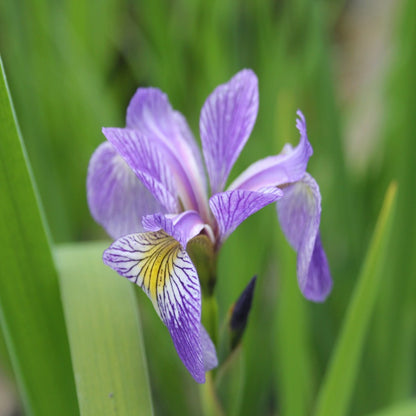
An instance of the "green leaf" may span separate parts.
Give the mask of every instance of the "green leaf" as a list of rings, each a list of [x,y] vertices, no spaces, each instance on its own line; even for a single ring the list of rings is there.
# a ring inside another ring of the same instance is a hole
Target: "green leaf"
[[[347,413],[356,378],[359,368],[364,342],[380,283],[381,267],[384,263],[385,257],[385,249],[389,238],[396,197],[397,184],[393,183],[389,185],[377,223],[375,231],[360,274],[354,294],[349,306],[341,332],[318,398],[315,416],[341,416]]]
[[[242,414],[239,409],[241,405],[243,390],[245,379],[245,367],[244,358],[242,352],[242,345],[240,344],[231,353],[227,358],[227,360],[221,364],[217,371],[215,378],[215,390],[217,395],[224,410],[221,412],[214,408],[219,416],[221,415],[234,416]]]
[[[273,351],[274,356],[276,385],[275,393],[278,398],[278,407],[282,415],[305,415],[310,408],[310,404],[313,393],[312,365],[313,359],[312,355],[310,322],[307,307],[318,308],[317,304],[307,301],[303,296],[298,286],[296,266],[296,253],[290,245],[282,231],[276,226],[276,252],[278,256],[276,263],[277,270],[278,286],[276,293],[277,298],[274,308],[274,325],[272,333],[275,347]],[[293,93],[281,90],[277,98],[281,104],[279,127],[275,138],[287,137],[294,130],[293,119],[296,109],[295,104],[299,100]]]
[[[78,414],[76,395],[57,277],[43,218],[23,144],[20,137],[2,65],[0,59],[0,123],[1,129],[0,152],[0,188],[2,194],[0,200],[0,322],[18,384],[26,415],[64,415],[73,416]]]
[[[412,416],[416,415],[416,400],[412,399],[392,406],[373,413],[368,416]]]
[[[279,287],[275,310],[275,325],[273,333],[275,341],[274,357],[276,364],[276,378],[277,382],[276,397],[279,397],[279,408],[282,415],[306,415],[309,408],[313,389],[312,372],[311,342],[306,311],[307,303],[300,292],[296,277],[296,253],[289,245],[283,233],[279,232],[278,236],[279,268]],[[313,307],[318,307],[314,303]]]
[[[61,246],[56,249],[56,258],[59,269],[64,309],[67,325],[80,409],[82,416],[131,415],[149,415],[153,414],[151,397],[139,313],[134,292],[136,288],[131,282],[119,276],[102,262],[102,253],[109,244],[102,243],[86,243]]]

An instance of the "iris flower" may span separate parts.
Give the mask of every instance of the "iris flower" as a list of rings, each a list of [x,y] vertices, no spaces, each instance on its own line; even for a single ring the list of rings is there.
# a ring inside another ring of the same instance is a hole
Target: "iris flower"
[[[258,110],[258,79],[252,71],[247,69],[239,72],[228,82],[217,87],[206,100],[200,115],[200,134],[203,158],[184,117],[172,108],[166,95],[156,88],[139,88],[128,105],[125,128],[104,128],[103,132],[107,140],[98,147],[90,161],[87,182],[88,203],[93,217],[116,240],[103,254],[103,262],[142,288],[151,300],[159,316],[168,329],[179,356],[194,379],[201,384],[205,381],[205,372],[217,366],[215,347],[201,323],[201,287],[196,268],[187,251],[188,243],[197,236],[205,236],[216,253],[229,235],[248,217],[269,204],[276,202],[279,221],[288,240],[297,252],[297,274],[300,290],[306,298],[315,301],[323,301],[330,291],[332,284],[325,252],[322,247],[319,231],[321,208],[321,197],[317,183],[305,170],[313,150],[307,138],[305,118],[299,110],[296,125],[301,137],[296,148],[286,144],[280,154],[267,157],[252,164],[226,188],[229,173],[248,139],[254,126]]]

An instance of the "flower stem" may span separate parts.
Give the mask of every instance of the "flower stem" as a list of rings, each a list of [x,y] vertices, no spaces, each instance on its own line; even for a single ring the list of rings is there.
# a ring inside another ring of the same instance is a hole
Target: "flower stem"
[[[200,384],[200,390],[201,404],[204,416],[226,416],[219,401],[216,391],[212,372],[206,372],[206,380],[205,384]]]
[[[217,346],[218,330],[218,326],[217,322],[218,318],[218,308],[216,300],[214,296],[203,296],[202,303],[202,314],[201,319],[202,323],[210,336],[215,346]]]

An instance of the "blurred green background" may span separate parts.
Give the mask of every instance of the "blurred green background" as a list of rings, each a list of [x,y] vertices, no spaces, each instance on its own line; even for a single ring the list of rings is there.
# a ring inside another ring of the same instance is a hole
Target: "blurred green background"
[[[258,274],[258,283],[247,333],[233,371],[239,376],[219,393],[231,415],[308,415],[313,407],[362,264],[388,184],[396,179],[399,186],[397,209],[371,325],[365,339],[361,364],[354,388],[350,415],[362,415],[412,397],[416,387],[416,230],[414,114],[416,110],[416,2],[412,0],[291,0],[231,0],[227,1],[179,0],[44,0],[20,1],[4,0],[0,2],[0,49],[18,120],[53,240],[56,244],[109,238],[92,219],[87,208],[85,185],[88,162],[93,151],[104,139],[101,126],[123,126],[127,104],[138,86],[155,86],[167,93],[174,108],[184,113],[198,140],[199,111],[209,93],[242,68],[252,68],[259,78],[260,106],[256,125],[249,141],[232,171],[231,180],[249,164],[268,155],[279,153],[285,142],[298,143],[294,114],[299,107],[307,118],[309,139],[315,151],[307,169],[319,182],[323,199],[321,230],[334,281],[333,293],[323,305],[304,301],[296,287],[294,254],[282,237],[273,206],[249,218],[228,240],[220,253],[217,292],[220,322],[252,276]],[[174,351],[168,335],[144,295],[138,291],[155,415],[200,414],[198,390]],[[14,384],[4,346],[0,366],[8,383]]]

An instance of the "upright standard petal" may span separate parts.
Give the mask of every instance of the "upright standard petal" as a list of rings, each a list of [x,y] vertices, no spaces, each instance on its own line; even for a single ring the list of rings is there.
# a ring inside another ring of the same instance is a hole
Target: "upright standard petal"
[[[316,182],[309,174],[305,174],[303,179],[286,188],[284,197],[278,201],[277,206],[279,221],[288,240],[297,252],[297,271],[299,287],[306,298],[313,301],[320,302],[324,300],[330,292],[332,287],[332,281],[326,256],[321,244],[319,231],[321,208],[321,197],[319,188]]]
[[[117,238],[127,234],[143,231],[141,223],[141,216],[164,209],[144,186],[115,149],[109,142],[103,142],[96,150],[91,158],[88,169],[87,184],[87,198],[91,214],[96,221],[103,226],[111,237]]]
[[[120,128],[104,128],[103,132],[108,141],[112,144],[136,175],[153,195],[168,212],[179,212],[178,193],[174,178],[175,172],[172,172],[172,164],[170,164],[169,156],[163,153],[163,149],[160,149],[135,130]]]
[[[104,252],[103,259],[106,264],[141,287],[151,300],[160,317],[167,327],[169,331],[179,356],[188,370],[197,382],[201,383],[205,382],[205,374],[207,362],[203,348],[207,343],[204,333],[201,333],[201,301],[200,286],[196,270],[189,257],[178,242],[166,233],[161,231],[128,235],[116,241]],[[211,347],[207,354],[212,354]]]
[[[128,128],[138,131],[160,147],[164,147],[184,173],[185,179],[181,177],[182,182],[187,182],[187,192],[193,196],[184,202],[186,209],[194,209],[202,212],[207,208],[205,175],[200,151],[184,117],[172,108],[166,95],[157,88],[139,88],[136,92],[129,104],[127,111],[126,124]]]
[[[275,187],[262,188],[257,191],[238,190],[228,191],[216,194],[211,197],[209,203],[213,214],[217,221],[219,229],[219,241],[222,242],[247,218],[267,205],[278,200],[283,195],[283,191]]]
[[[232,167],[248,139],[254,126],[258,110],[258,83],[256,75],[250,70],[245,69],[239,72],[227,83],[216,88],[206,101],[202,109],[200,119],[200,131],[203,151],[211,186],[211,193],[215,194],[223,190]]]
[[[287,144],[279,155],[267,157],[254,163],[247,169],[230,185],[229,189],[240,189],[255,190],[261,187],[268,186],[278,186],[295,182],[301,179],[306,171],[306,169],[309,159],[313,152],[312,148],[307,138],[306,123],[305,119],[302,113],[298,110],[297,114],[299,117],[296,121],[296,126],[300,133],[300,140],[297,146],[294,148]]]

